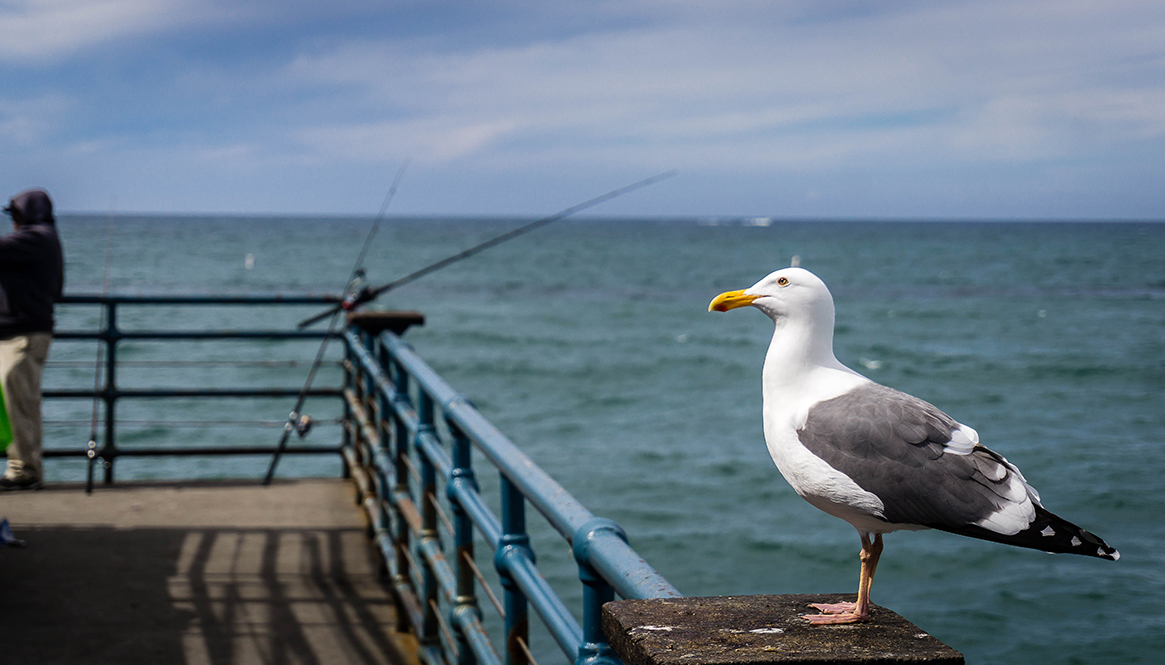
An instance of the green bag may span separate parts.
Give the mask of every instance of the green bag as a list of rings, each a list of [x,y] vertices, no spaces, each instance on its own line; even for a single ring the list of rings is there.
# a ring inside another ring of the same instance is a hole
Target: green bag
[[[0,453],[4,452],[13,439],[13,435],[11,425],[6,406],[6,401],[3,390],[2,385],[0,385]]]

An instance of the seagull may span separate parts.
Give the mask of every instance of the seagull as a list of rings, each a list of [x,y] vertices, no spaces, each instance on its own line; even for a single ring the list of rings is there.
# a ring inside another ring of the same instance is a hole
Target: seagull
[[[934,529],[1052,553],[1073,553],[1117,561],[1119,553],[1098,537],[1042,508],[1039,495],[1012,463],[980,444],[977,432],[922,400],[872,381],[838,362],[833,351],[835,312],[832,296],[823,281],[805,269],[793,267],[775,271],[747,289],[722,293],[710,302],[709,311],[723,312],[751,305],[771,318],[776,326],[764,363],[762,380],[764,433],[769,453],[783,477],[810,504],[855,526],[861,539],[859,590],[856,603],[812,604],[821,613],[803,615],[811,624],[848,624],[869,620],[870,588],[883,546],[881,535],[892,531]]]

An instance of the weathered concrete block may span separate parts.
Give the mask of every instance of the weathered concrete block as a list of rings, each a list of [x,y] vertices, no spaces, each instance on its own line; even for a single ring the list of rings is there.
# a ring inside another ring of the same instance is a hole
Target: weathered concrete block
[[[602,625],[612,648],[627,665],[742,665],[778,663],[859,663],[865,665],[907,663],[964,664],[962,655],[888,609],[871,605],[871,621],[860,624],[814,627],[800,616],[815,611],[806,606],[810,603],[854,602],[855,594],[798,594],[683,598],[615,601],[603,605]]]

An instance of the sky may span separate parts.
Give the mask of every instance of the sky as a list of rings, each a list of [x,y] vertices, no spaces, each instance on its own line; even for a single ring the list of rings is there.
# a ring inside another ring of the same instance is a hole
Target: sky
[[[210,214],[375,215],[400,165],[408,164],[390,215],[546,215],[632,182],[674,169],[678,176],[591,209],[594,215],[882,219],[1165,219],[1165,3],[1155,0],[948,0],[944,1],[736,0],[420,1],[402,0],[0,0],[0,191],[4,198],[30,186],[46,187],[61,211]]]

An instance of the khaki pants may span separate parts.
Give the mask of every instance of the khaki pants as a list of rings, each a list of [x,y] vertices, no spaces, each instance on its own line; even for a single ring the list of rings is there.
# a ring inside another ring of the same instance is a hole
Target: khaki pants
[[[5,475],[14,480],[43,479],[42,444],[41,379],[52,337],[51,333],[32,333],[0,341],[0,382],[3,388],[5,403],[12,427],[13,439],[7,450],[8,466]]]

